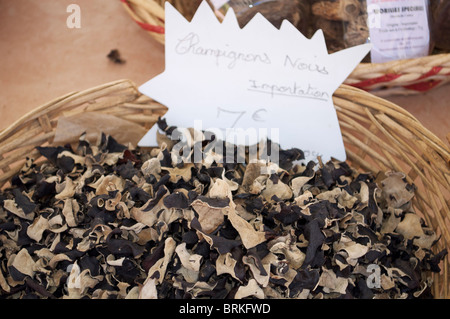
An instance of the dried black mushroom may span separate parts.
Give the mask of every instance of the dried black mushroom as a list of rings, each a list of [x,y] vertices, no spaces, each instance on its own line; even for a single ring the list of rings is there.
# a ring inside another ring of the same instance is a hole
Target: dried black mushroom
[[[107,58],[110,60],[114,63],[117,64],[123,64],[127,62],[122,58],[120,53],[119,50],[115,49],[111,49],[107,56]]]
[[[256,163],[220,162],[225,154],[218,154],[205,142],[193,144],[203,150],[204,162],[193,164],[184,157],[185,162],[173,163],[179,158],[166,143],[150,152],[139,149],[128,149],[109,136],[103,136],[97,145],[89,144],[82,136],[78,147],[41,147],[37,149],[49,160],[40,165],[27,161],[20,173],[12,178],[10,186],[0,192],[0,298],[298,298],[406,298],[431,297],[429,272],[440,272],[439,263],[447,254],[446,249],[436,254],[431,249],[439,238],[411,208],[415,187],[407,183],[402,173],[389,172],[378,178],[369,173],[357,173],[346,163],[331,161],[317,167],[313,162],[303,165],[294,162],[304,156],[300,150],[282,150],[280,166],[263,160]],[[160,120],[160,128],[170,135],[177,129]]]

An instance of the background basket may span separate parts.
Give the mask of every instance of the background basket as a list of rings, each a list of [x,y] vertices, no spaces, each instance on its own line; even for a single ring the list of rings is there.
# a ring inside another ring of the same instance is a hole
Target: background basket
[[[358,170],[375,172],[393,170],[406,172],[408,182],[416,183],[417,191],[413,201],[414,209],[441,237],[435,248],[436,252],[450,247],[450,148],[432,133],[422,126],[420,122],[402,108],[381,98],[347,85],[341,85],[333,97],[350,165]],[[80,92],[71,93],[47,103],[27,114],[0,133],[0,186],[4,186],[10,178],[20,170],[27,157],[36,159],[40,156],[35,147],[51,144],[54,137],[58,118],[65,115],[72,115],[84,112],[100,112],[113,115],[133,122],[148,129],[154,124],[157,119],[168,110],[164,106],[140,94],[134,83],[128,80],[120,80]],[[442,271],[438,274],[433,273],[433,293],[436,298],[450,298],[449,256],[441,264]]]
[[[409,95],[422,93],[444,84],[450,82],[450,54],[438,54],[419,58],[399,60],[383,63],[361,63],[349,76],[344,83],[368,91],[378,96],[401,95]],[[164,44],[164,4],[165,0],[121,0],[125,9],[131,16],[134,21],[138,24],[160,43]],[[201,0],[169,0],[189,21]]]

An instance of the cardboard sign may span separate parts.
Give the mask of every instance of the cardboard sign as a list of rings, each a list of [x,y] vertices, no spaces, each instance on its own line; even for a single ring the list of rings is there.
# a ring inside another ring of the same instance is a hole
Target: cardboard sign
[[[285,19],[279,30],[258,13],[244,28],[240,29],[233,9],[228,10],[221,24],[205,1],[200,6],[192,21],[188,22],[173,6],[166,2],[166,39],[165,43],[166,57],[165,71],[140,87],[140,92],[169,107],[165,117],[169,125],[181,127],[194,127],[203,130],[222,131],[222,136],[227,142],[250,145],[268,137],[285,149],[294,147],[302,149],[305,153],[306,160],[315,160],[319,154],[325,161],[332,157],[342,160],[346,159],[345,151],[337,117],[331,98],[334,92],[370,50],[369,44],[351,48],[329,55],[321,29],[309,40]],[[139,146],[156,146],[156,126],[140,141]]]

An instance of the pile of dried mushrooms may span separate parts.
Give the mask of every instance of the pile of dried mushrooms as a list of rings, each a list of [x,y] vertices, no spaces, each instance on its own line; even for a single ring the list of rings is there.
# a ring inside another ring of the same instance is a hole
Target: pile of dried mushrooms
[[[160,148],[149,151],[128,148],[119,144],[110,136],[103,136],[98,145],[91,144],[82,136],[77,147],[40,147],[39,151],[48,160],[39,165],[29,160],[18,175],[13,178],[10,186],[0,192],[0,298],[294,298],[430,298],[430,272],[440,272],[439,264],[447,252],[433,253],[431,248],[439,238],[411,209],[415,186],[407,183],[402,173],[390,172],[376,176],[355,172],[347,163],[332,161],[318,166],[311,162],[306,165],[293,164],[304,156],[300,150],[280,150],[280,165],[263,161],[252,163],[220,163],[222,154],[206,153],[203,163],[172,164],[177,156],[163,143]],[[173,128],[160,121],[159,126],[169,133]]]

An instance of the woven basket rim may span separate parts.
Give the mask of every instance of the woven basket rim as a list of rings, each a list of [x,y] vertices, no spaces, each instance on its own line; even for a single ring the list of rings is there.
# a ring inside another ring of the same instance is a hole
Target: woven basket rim
[[[5,139],[18,127],[33,118],[37,117],[39,114],[47,112],[49,107],[61,102],[69,102],[75,100],[80,96],[86,95],[92,92],[102,90],[109,87],[113,87],[118,84],[121,84],[125,82],[129,83],[131,85],[136,86],[132,81],[127,79],[110,82],[96,86],[83,90],[77,91],[73,91],[42,104],[32,109],[24,114],[8,126],[0,131],[0,143]]]

